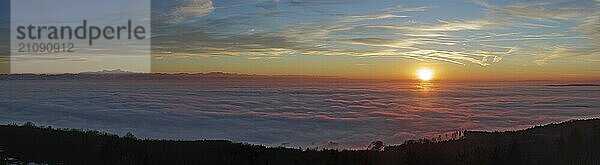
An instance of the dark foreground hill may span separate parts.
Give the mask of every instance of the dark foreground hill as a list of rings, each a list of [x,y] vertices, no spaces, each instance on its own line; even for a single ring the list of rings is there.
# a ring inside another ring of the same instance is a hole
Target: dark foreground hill
[[[254,164],[259,165],[288,164],[413,164],[558,164],[600,164],[600,119],[569,121],[558,124],[553,124],[531,128],[526,130],[503,132],[479,132],[469,131],[465,132],[463,137],[457,140],[441,141],[422,140],[410,141],[398,146],[387,146],[384,151],[376,151],[364,150],[360,151],[306,150],[283,148],[271,148],[262,146],[211,140],[193,141],[139,140],[132,136],[119,137],[114,135],[93,131],[86,131],[45,128],[38,127],[28,124],[22,126],[12,125],[6,125],[0,126],[0,164],[7,164],[25,162],[42,162],[50,164]]]

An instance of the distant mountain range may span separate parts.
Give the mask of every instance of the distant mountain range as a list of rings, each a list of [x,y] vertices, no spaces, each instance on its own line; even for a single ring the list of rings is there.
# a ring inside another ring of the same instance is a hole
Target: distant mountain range
[[[548,85],[546,86],[559,87],[570,87],[585,86],[600,86],[600,84],[589,84],[585,83],[587,84],[558,84]]]
[[[114,70],[110,70],[94,71],[82,72],[79,74],[131,74],[136,73],[131,71],[125,71],[120,69],[116,69]]]
[[[407,81],[414,82],[414,80],[398,79],[365,79],[347,78],[331,76],[296,75],[269,75],[249,74],[222,72],[189,73],[142,73],[117,69],[112,70],[90,71],[76,73],[50,74],[0,74],[0,80],[85,80],[89,79],[96,80],[174,80],[191,80],[214,81],[219,81],[223,80],[228,81],[261,81],[265,80],[270,81],[307,81],[309,82],[314,80],[325,81],[335,81],[335,82],[352,80],[353,81],[363,81],[367,82],[372,81],[392,81],[396,82],[401,81]],[[558,84],[550,84],[554,81],[544,80],[527,80],[525,81],[513,81],[516,82],[538,82],[537,86],[560,87],[593,87],[600,86],[596,81],[593,83],[580,83]],[[458,81],[449,81],[453,83]]]
[[[139,73],[130,71],[126,71],[119,69],[113,70],[91,71],[86,72],[76,73],[52,74],[0,74],[0,80],[84,80],[88,79],[99,80],[170,80],[246,80],[276,80],[280,81],[295,80],[320,79],[338,80],[343,78],[324,76],[313,76],[291,75],[267,75],[247,74],[220,72],[194,73]]]

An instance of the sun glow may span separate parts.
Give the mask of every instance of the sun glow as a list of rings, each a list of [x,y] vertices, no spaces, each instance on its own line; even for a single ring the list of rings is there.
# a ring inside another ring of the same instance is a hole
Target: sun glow
[[[434,71],[428,68],[421,68],[423,69],[419,69],[416,74],[418,79],[422,80],[423,81],[428,81],[433,79],[434,75]]]

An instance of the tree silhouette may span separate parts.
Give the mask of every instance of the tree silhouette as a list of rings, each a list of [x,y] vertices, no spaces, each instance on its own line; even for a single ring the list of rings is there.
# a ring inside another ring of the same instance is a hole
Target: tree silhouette
[[[369,149],[367,150],[374,151],[383,151],[385,146],[383,142],[381,141],[374,141],[370,143],[367,148]]]
[[[431,164],[544,164],[600,164],[600,118],[580,121],[570,121],[559,124],[552,124],[519,131],[493,132],[466,131],[458,133],[462,137],[455,140],[432,140],[426,139],[406,141],[403,145],[385,146],[384,141],[374,141],[364,150],[338,150],[296,149],[280,147],[274,148],[256,145],[236,143],[222,140],[184,141],[138,139],[130,132],[121,137],[97,131],[87,131],[72,129],[55,129],[47,127],[38,127],[30,122],[21,125],[0,125],[0,164],[26,164],[30,162],[42,162],[50,164],[189,164],[255,164],[259,165],[270,164],[333,164],[353,165],[364,164],[408,164],[412,165]]]

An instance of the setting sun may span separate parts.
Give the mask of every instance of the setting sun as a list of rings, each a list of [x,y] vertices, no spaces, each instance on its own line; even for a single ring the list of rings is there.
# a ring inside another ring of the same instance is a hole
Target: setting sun
[[[416,74],[418,79],[422,80],[423,81],[428,81],[432,79],[433,79],[434,75],[434,71],[428,68],[421,68],[423,69],[419,69]]]

